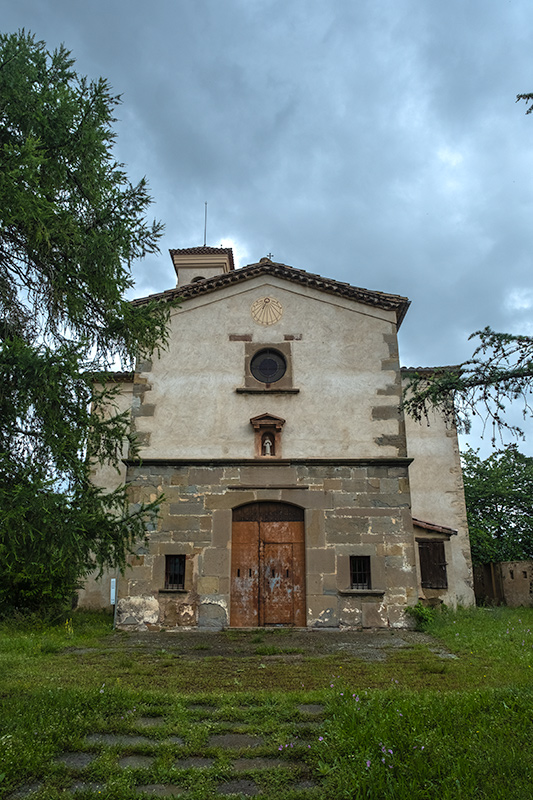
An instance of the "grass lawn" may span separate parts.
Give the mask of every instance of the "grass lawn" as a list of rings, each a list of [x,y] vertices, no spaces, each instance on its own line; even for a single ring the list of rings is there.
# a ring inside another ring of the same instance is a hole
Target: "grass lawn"
[[[113,633],[108,617],[79,613],[65,626],[0,625],[0,797],[129,799],[177,795],[192,799],[255,796],[280,800],[382,798],[418,800],[476,798],[530,800],[533,796],[533,609],[468,609],[437,616],[428,630],[436,640],[389,651],[385,661],[367,662],[346,653],[306,654],[291,646],[291,635],[227,631],[235,656],[210,656],[205,643],[190,646],[188,655],[171,648],[140,648],[129,635]]]

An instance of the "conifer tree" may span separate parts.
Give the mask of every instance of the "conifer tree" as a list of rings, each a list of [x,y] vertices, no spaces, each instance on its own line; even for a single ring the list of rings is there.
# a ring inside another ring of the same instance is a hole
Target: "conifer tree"
[[[133,185],[113,155],[115,111],[120,101],[104,78],[92,82],[76,73],[70,52],[63,47],[49,53],[44,43],[24,32],[0,36],[0,608],[41,609],[59,608],[69,602],[80,579],[95,567],[124,566],[128,549],[143,533],[155,506],[142,506],[131,513],[125,486],[105,495],[90,482],[95,466],[106,463],[118,466],[125,439],[134,446],[128,415],[113,412],[116,389],[106,388],[108,372],[132,370],[136,358],[150,353],[165,341],[169,309],[162,304],[132,305],[124,296],[133,285],[131,270],[133,261],[157,250],[162,225],[147,222],[145,214],[151,201],[145,180]]]

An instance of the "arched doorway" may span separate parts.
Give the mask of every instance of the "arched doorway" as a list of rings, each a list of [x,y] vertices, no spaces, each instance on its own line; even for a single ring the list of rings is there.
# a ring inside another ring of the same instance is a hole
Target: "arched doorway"
[[[305,599],[305,554],[304,511],[299,507],[283,503],[259,502],[242,506],[233,510],[231,572],[230,623],[232,627],[282,626],[306,626]]]

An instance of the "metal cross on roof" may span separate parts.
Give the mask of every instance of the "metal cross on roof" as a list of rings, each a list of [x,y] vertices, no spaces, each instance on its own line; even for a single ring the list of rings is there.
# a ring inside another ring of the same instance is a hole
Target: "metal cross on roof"
[[[268,254],[267,252],[267,258],[271,260],[272,260],[273,256],[273,254],[269,252]]]

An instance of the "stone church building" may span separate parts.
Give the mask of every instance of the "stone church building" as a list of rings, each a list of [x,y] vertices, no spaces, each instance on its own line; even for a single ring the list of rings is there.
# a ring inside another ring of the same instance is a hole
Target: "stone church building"
[[[125,456],[122,476],[103,469],[95,480],[110,489],[120,480],[128,482],[133,504],[164,495],[160,516],[146,543],[139,543],[124,576],[111,575],[88,581],[78,600],[83,607],[108,606],[111,577],[117,580],[117,625],[130,629],[280,626],[315,627],[397,627],[410,624],[404,610],[419,600],[468,605],[474,601],[468,532],[456,431],[435,415],[427,426],[402,417],[402,371],[399,364],[397,334],[410,302],[404,297],[363,289],[265,259],[236,271],[231,249],[204,246],[170,251],[177,278],[177,287],[155,296],[162,302],[182,298],[172,313],[169,346],[150,362],[139,363],[133,375],[120,374],[122,408],[130,408],[140,448],[139,461]]]

